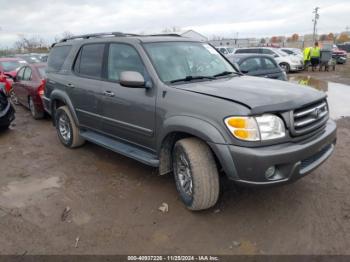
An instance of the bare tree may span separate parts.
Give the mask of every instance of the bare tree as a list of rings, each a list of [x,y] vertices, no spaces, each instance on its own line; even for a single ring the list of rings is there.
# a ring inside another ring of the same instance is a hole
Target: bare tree
[[[56,35],[54,39],[55,44],[56,43],[60,41],[61,39],[65,38],[69,38],[74,36],[75,35],[71,32],[69,31],[65,31],[59,35]]]
[[[38,35],[30,36],[32,37],[27,37],[24,35],[18,35],[19,39],[14,43],[15,50],[16,49],[21,52],[23,51],[28,52],[33,52],[47,49],[47,45],[42,37]]]
[[[173,26],[169,28],[168,27],[166,28],[161,31],[163,33],[172,33],[181,31],[181,28],[177,26]]]

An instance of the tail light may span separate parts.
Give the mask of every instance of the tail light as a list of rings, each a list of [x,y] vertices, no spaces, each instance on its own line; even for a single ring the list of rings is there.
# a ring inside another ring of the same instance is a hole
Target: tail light
[[[42,97],[44,94],[45,87],[46,83],[46,81],[47,80],[43,79],[39,87],[38,86],[38,91],[37,91],[39,96]]]

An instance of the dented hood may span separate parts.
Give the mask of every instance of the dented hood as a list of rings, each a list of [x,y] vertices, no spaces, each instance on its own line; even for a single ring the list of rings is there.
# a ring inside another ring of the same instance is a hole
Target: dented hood
[[[176,88],[205,95],[216,97],[221,99],[230,100],[244,105],[251,109],[252,114],[281,111],[288,111],[314,102],[325,98],[326,94],[309,87],[304,86],[282,81],[266,79],[257,77],[241,76],[230,77],[218,80],[188,83],[174,86]]]

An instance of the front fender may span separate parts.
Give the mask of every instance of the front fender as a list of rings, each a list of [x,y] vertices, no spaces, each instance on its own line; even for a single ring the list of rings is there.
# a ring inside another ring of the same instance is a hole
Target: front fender
[[[220,163],[227,176],[233,179],[238,179],[236,168],[228,147],[228,141],[226,141],[224,136],[219,129],[207,121],[193,117],[187,116],[174,116],[165,120],[163,124],[163,128],[161,132],[158,136],[158,150],[160,157],[160,173],[163,174],[170,172],[172,168],[171,165],[171,148],[166,146],[166,148],[162,147],[168,135],[176,133],[185,133],[196,137],[206,142],[212,150]]]
[[[207,121],[197,118],[189,116],[174,116],[167,119],[163,122],[163,128],[161,132],[158,136],[159,140],[158,141],[158,149],[160,149],[162,142],[167,135],[174,132],[183,132],[197,137],[207,142],[219,144],[225,144],[229,143],[224,139],[224,137],[221,132],[213,125]]]

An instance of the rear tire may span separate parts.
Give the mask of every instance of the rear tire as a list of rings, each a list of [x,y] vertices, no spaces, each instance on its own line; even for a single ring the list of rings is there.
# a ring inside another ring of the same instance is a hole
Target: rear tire
[[[79,129],[76,124],[68,107],[66,106],[60,106],[56,111],[55,117],[56,123],[56,128],[58,135],[59,138],[63,145],[69,148],[75,148],[80,146],[84,144],[85,140],[81,137],[79,133]]]
[[[10,99],[13,104],[15,105],[19,105],[18,99],[13,89],[13,87],[9,92]]]
[[[187,207],[192,210],[200,210],[207,209],[215,205],[218,199],[220,190],[219,181],[219,175],[214,157],[208,145],[204,142],[196,138],[186,138],[178,141],[175,145],[173,151],[173,171],[175,178],[176,186],[182,200]]]
[[[32,97],[29,97],[29,107],[33,118],[36,120],[44,118],[44,113],[43,111],[39,111],[36,107],[33,101]]]

